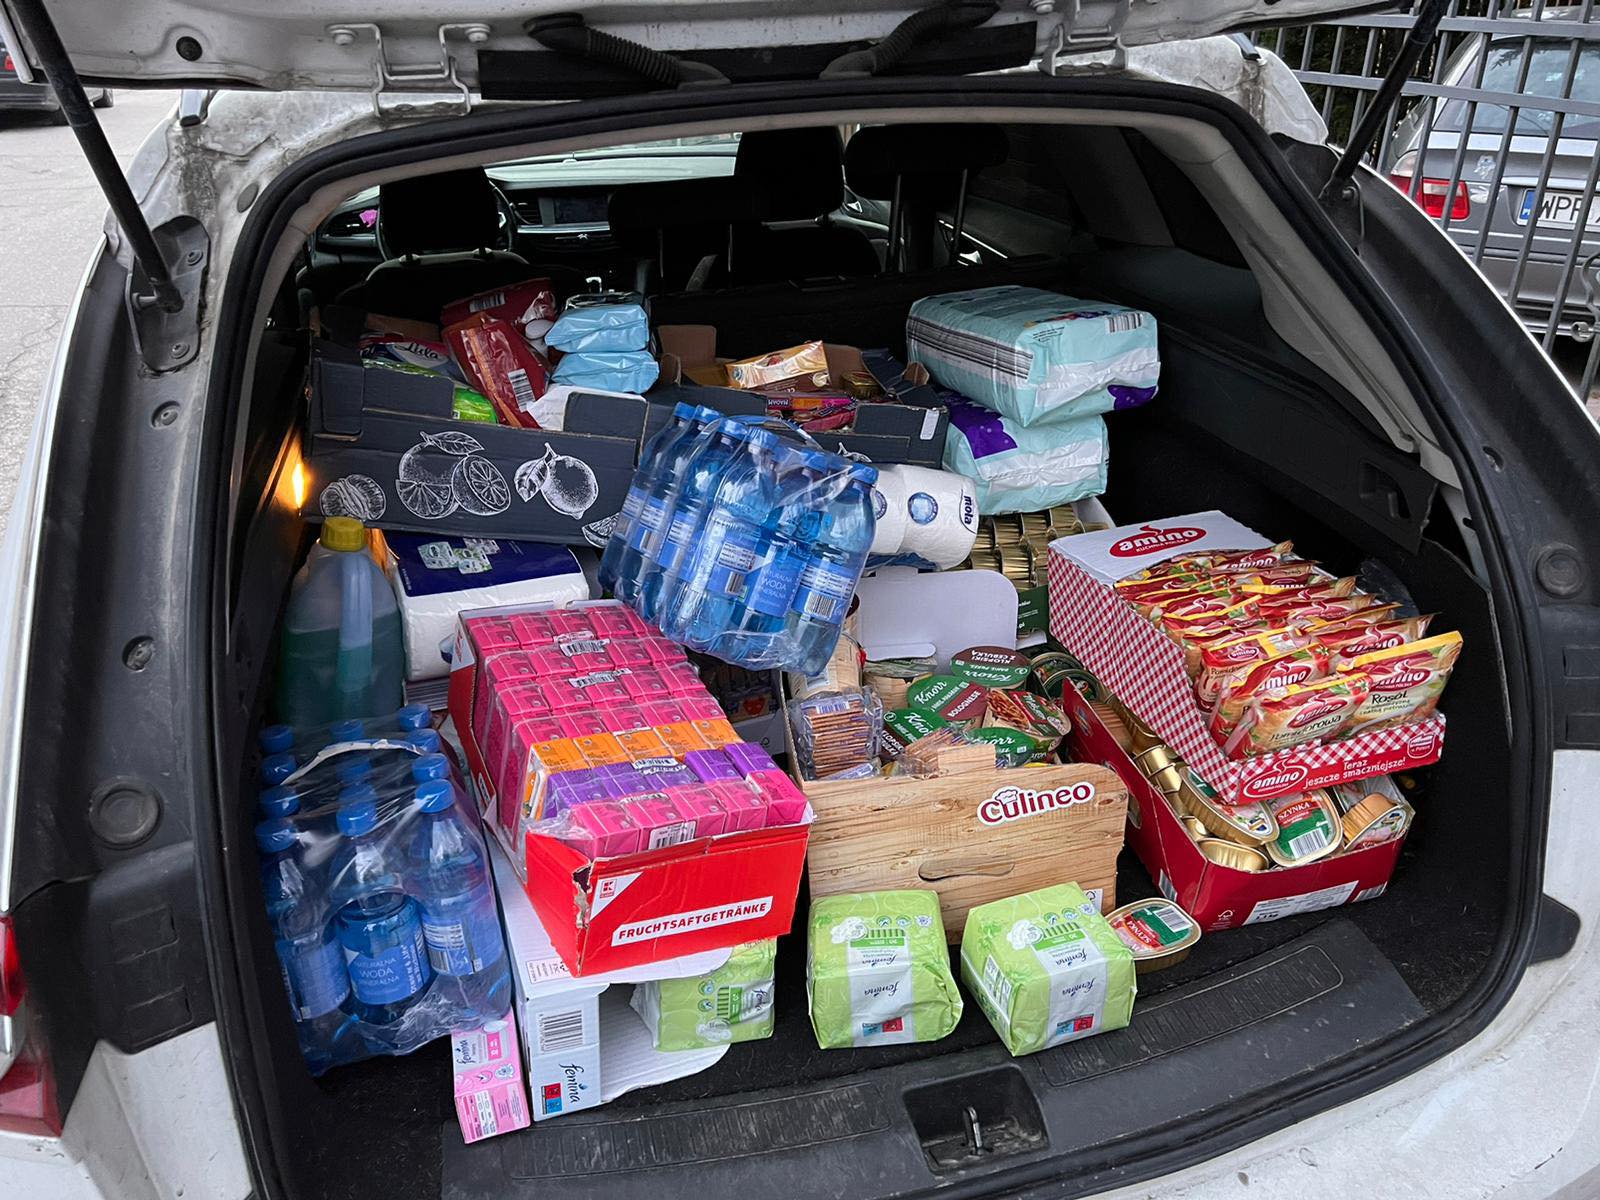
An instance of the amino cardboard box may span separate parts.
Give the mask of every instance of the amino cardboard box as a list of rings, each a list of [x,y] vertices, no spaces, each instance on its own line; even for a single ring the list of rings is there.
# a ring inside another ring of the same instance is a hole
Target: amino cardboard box
[[[490,852],[507,940],[535,1121],[599,1106],[628,1091],[696,1073],[716,1063],[728,1050],[727,1044],[673,1053],[653,1049],[650,1029],[628,1003],[626,985],[646,980],[701,976],[723,966],[731,952],[726,948],[577,979],[563,962],[500,847],[491,844]]]
[[[1206,860],[1183,827],[1171,806],[1098,720],[1086,699],[1069,687],[1063,700],[1073,726],[1069,739],[1074,758],[1087,763],[1099,763],[1113,770],[1128,788],[1126,840],[1162,892],[1209,932],[1366,900],[1383,894],[1395,869],[1405,837],[1349,853],[1340,853],[1300,866],[1247,873]]]
[[[1114,581],[1179,553],[1213,549],[1256,549],[1270,544],[1264,536],[1213,510],[1134,527],[1127,526],[1059,538],[1049,546],[1050,633],[1228,801],[1265,800],[1437,762],[1442,752],[1446,719],[1440,714],[1400,727],[1375,729],[1346,738],[1310,743],[1255,757],[1226,759],[1195,702],[1193,684],[1184,669],[1182,649],[1116,594]]]

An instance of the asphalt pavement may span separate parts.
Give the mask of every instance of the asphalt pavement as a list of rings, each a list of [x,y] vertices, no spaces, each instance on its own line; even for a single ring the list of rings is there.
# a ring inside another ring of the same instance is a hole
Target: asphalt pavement
[[[59,334],[106,215],[106,204],[69,128],[53,123],[51,116],[0,111],[0,281],[0,435],[0,532],[10,508],[19,463],[50,368]],[[125,164],[157,123],[167,118],[177,102],[175,91],[116,91],[113,107],[96,112],[118,159]]]

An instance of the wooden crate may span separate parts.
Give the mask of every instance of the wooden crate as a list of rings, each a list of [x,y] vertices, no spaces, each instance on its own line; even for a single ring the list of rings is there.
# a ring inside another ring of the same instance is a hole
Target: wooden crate
[[[875,779],[802,783],[816,813],[807,856],[811,896],[891,889],[931,888],[939,893],[946,934],[951,942],[959,942],[970,907],[1065,881],[1100,890],[1102,913],[1115,907],[1116,860],[1122,846],[1128,799],[1126,787],[1113,771],[1097,765],[1074,763],[1003,770],[979,768],[927,779]]]

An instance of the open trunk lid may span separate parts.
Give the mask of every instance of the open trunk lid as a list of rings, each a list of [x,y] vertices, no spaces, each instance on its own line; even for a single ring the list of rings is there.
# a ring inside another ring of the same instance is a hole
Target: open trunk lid
[[[270,89],[491,93],[491,56],[509,52],[557,57],[530,36],[529,26],[565,14],[579,14],[590,29],[690,60],[711,60],[725,79],[739,76],[739,64],[760,61],[766,78],[778,70],[803,78],[908,26],[913,17],[917,43],[942,42],[955,51],[979,41],[991,47],[964,69],[984,69],[1050,55],[1191,39],[1267,23],[1279,26],[1390,6],[1365,0],[1077,0],[1003,0],[928,6],[887,0],[866,4],[836,0],[809,0],[775,9],[734,0],[646,0],[625,6],[586,4],[578,0],[529,0],[525,3],[374,3],[343,11],[303,0],[263,7],[234,0],[137,0],[113,6],[53,4],[50,14],[78,74],[93,83],[123,86],[248,87]],[[0,36],[14,51],[22,78],[43,78],[40,58],[19,31],[18,11],[36,0],[0,0]]]

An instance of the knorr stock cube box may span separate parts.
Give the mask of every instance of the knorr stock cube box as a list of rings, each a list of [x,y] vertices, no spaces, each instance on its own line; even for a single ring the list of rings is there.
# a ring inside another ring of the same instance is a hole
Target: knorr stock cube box
[[[969,914],[961,940],[961,976],[1007,1047],[1014,1056],[1030,1053],[1129,1024],[1136,988],[1133,956],[1082,889],[1074,884],[1057,885],[976,907]]]

